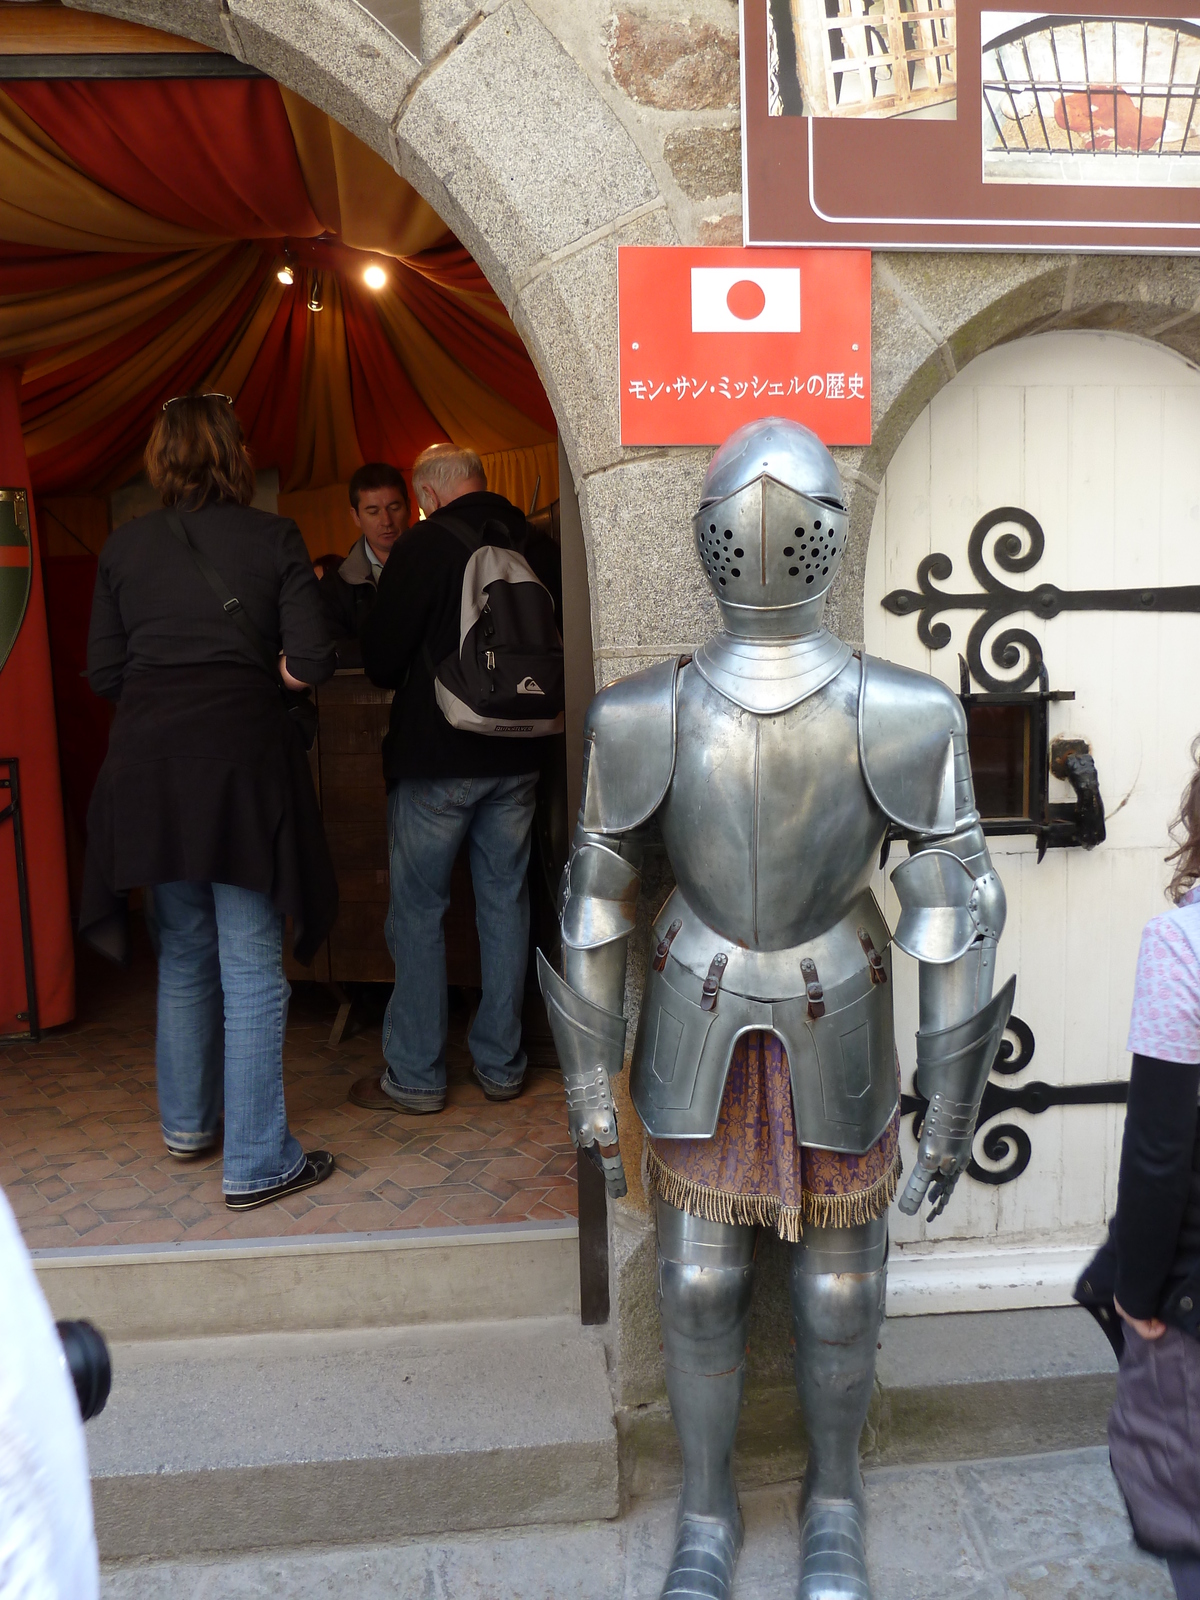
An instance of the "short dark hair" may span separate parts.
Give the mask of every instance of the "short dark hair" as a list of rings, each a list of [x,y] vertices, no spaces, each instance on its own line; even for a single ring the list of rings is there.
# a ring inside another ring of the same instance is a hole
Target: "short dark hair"
[[[357,511],[360,494],[364,491],[393,486],[400,489],[406,508],[410,508],[408,489],[401,471],[388,463],[373,462],[365,464],[354,472],[349,482],[349,497],[351,506]]]

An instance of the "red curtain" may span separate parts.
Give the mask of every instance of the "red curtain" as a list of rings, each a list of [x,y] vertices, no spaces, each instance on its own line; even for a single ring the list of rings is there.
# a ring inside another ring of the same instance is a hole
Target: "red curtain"
[[[30,598],[15,644],[0,674],[0,755],[18,757],[38,1005],[42,1027],[68,1022],[74,1016],[74,970],[63,811],[50,654],[40,551],[21,425],[18,369],[0,365],[0,487],[25,487],[30,493],[30,518],[33,549]],[[12,825],[0,824],[0,1034],[27,1031],[17,1015],[26,1009],[26,1000]]]
[[[8,81],[3,89],[82,170],[115,194],[155,216],[221,238],[315,237],[322,232],[303,181],[290,126],[276,84],[269,79],[179,80]]]

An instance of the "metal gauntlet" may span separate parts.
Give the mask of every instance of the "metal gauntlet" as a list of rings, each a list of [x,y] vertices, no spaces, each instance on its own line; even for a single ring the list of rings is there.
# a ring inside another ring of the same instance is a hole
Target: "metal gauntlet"
[[[572,989],[539,951],[537,956],[539,980],[564,1080],[571,1137],[578,1150],[595,1150],[610,1193],[618,1199],[628,1191],[619,1149],[616,1117],[609,1076],[623,1067],[626,1019],[594,1003]]]
[[[538,953],[539,978],[564,1079],[571,1136],[577,1148],[591,1153],[603,1170],[609,1194],[618,1198],[627,1193],[610,1078],[623,1067],[626,1023],[620,1009],[623,1004],[627,942],[635,924],[640,875],[635,861],[621,851],[639,854],[636,839],[608,840],[578,828],[562,883],[560,914],[564,967],[561,975]]]
[[[1016,981],[1014,976],[984,1008],[963,1021],[936,1032],[918,1032],[916,1088],[930,1102],[922,1124],[917,1163],[899,1203],[902,1213],[915,1214],[929,1189],[933,1218],[945,1208],[957,1178],[968,1164],[982,1096],[1011,1011]]]

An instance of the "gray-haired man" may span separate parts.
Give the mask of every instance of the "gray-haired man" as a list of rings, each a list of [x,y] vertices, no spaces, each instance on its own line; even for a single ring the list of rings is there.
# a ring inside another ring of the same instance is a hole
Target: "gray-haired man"
[[[356,1084],[350,1095],[359,1104],[396,1107],[414,1114],[439,1111],[445,1105],[447,1005],[443,917],[449,903],[451,870],[464,841],[468,845],[477,912],[483,993],[468,1040],[476,1078],[490,1100],[508,1100],[520,1093],[527,1060],[521,1045],[521,1014],[528,953],[529,905],[526,880],[536,787],[547,740],[493,738],[451,727],[436,704],[432,666],[458,647],[462,582],[469,551],[446,517],[478,534],[491,523],[486,542],[507,541],[521,552],[559,603],[560,583],[552,544],[534,538],[523,514],[502,496],[488,492],[480,458],[469,449],[445,443],[422,451],[413,467],[413,493],[426,516],[398,539],[380,579],[377,601],[362,635],[364,665],[373,682],[396,690],[383,755],[389,814],[390,892],[387,937],[397,976],[383,1026],[384,1073]]]

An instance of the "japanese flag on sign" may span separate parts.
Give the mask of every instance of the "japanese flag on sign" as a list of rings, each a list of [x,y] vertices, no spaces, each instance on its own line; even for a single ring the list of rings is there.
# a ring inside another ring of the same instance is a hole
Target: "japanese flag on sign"
[[[797,333],[801,331],[800,308],[800,268],[695,267],[691,267],[691,328],[694,333],[754,332]]]
[[[768,414],[786,416],[813,428],[827,445],[870,443],[870,252],[849,250],[625,247],[618,251],[621,433],[623,444],[718,444],[740,425]]]

